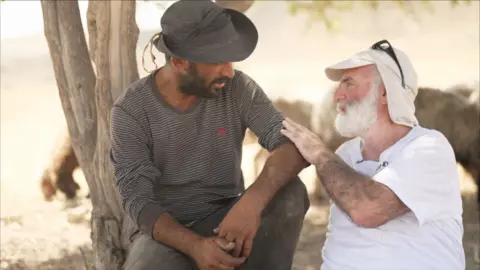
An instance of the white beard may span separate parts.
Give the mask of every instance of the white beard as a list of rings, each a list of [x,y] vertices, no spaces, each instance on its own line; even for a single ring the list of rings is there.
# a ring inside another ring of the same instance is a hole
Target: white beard
[[[377,107],[376,107],[379,91],[378,84],[373,84],[367,96],[360,101],[345,105],[345,113],[339,110],[341,103],[337,104],[337,116],[335,120],[335,127],[341,136],[349,138],[360,136],[366,132],[377,120]]]

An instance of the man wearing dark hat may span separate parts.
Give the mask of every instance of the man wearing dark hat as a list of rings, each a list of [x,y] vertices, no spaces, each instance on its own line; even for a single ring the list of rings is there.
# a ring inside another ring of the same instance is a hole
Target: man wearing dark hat
[[[293,257],[309,202],[305,186],[297,176],[302,169],[309,165],[288,138],[281,134],[283,116],[274,107],[260,86],[243,72],[233,69],[232,63],[246,59],[255,49],[258,38],[257,30],[251,21],[241,13],[230,9],[224,9],[210,1],[177,1],[166,10],[161,20],[162,32],[152,42],[166,57],[166,64],[149,75],[133,83],[115,102],[111,112],[111,158],[123,207],[137,227],[137,231],[131,238],[132,243],[124,266],[126,270],[157,269],[291,269]],[[271,152],[262,172],[246,191],[241,169],[242,143],[247,127],[258,136],[260,144]]]

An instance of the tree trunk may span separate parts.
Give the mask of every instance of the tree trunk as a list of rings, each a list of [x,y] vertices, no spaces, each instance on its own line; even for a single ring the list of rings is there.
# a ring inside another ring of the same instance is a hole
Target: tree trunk
[[[61,102],[65,115],[73,149],[86,179],[90,191],[93,208],[92,215],[92,237],[95,265],[95,269],[120,269],[124,262],[129,243],[128,238],[133,228],[133,222],[124,214],[116,187],[112,169],[109,159],[109,122],[110,110],[114,99],[130,84],[139,78],[135,58],[136,46],[139,31],[135,21],[135,1],[90,1],[87,14],[91,54],[96,67],[97,76],[95,76],[80,17],[77,1],[50,1],[42,0],[42,4],[45,32],[52,60]]]

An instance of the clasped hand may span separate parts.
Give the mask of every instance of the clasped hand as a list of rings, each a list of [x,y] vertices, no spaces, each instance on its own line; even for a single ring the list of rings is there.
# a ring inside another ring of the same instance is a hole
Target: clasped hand
[[[202,270],[218,269],[225,270],[230,269],[232,270],[244,263],[246,259],[250,254],[252,247],[254,238],[259,227],[261,211],[258,206],[251,198],[247,191],[242,197],[230,210],[218,227],[213,230],[216,236],[204,238],[195,244],[193,257],[198,267]]]
[[[217,235],[230,242],[236,243],[231,254],[235,257],[249,257],[252,247],[254,238],[257,232],[260,222],[261,210],[257,203],[252,198],[247,191],[233,207],[232,207],[218,227],[214,231]]]
[[[237,267],[244,263],[245,258],[235,258],[227,253],[235,247],[234,243],[228,242],[224,239],[215,235],[214,237],[208,237],[202,238],[195,243],[191,255],[195,262],[197,266],[200,270],[233,270]]]

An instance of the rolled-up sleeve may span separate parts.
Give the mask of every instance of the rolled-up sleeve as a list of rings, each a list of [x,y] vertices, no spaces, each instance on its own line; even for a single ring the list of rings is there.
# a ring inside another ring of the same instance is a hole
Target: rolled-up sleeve
[[[236,71],[237,74],[233,82],[233,89],[238,108],[243,122],[258,138],[259,144],[270,152],[282,144],[289,141],[287,137],[283,136],[280,131],[283,127],[282,122],[284,118],[283,114],[274,107],[271,101],[263,90],[254,80],[244,73],[240,71]]]
[[[153,225],[160,214],[166,211],[164,207],[154,201],[154,188],[156,180],[163,175],[154,165],[151,159],[148,136],[138,123],[132,116],[119,106],[113,106],[111,113],[111,122],[110,129],[111,141],[110,160],[113,166],[115,176],[122,203],[122,207],[126,211],[142,232],[148,235],[152,235]]]

